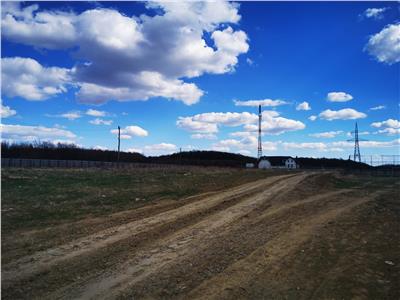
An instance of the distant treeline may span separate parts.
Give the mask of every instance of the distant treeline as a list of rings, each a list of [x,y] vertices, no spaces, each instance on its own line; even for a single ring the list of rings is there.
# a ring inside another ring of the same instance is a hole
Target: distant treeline
[[[46,142],[23,143],[13,144],[2,142],[1,147],[1,156],[5,158],[47,159],[53,160],[66,160],[101,161],[113,162],[117,161],[118,151],[90,149],[81,148],[72,144],[54,144]],[[147,157],[139,153],[121,152],[119,162],[126,162],[169,164],[208,166],[233,167],[244,167],[246,163],[257,163],[257,158],[232,153],[213,151],[186,151],[168,155],[154,156]],[[295,159],[301,168],[314,169],[319,169],[323,168],[328,169],[334,168],[349,169],[358,169],[371,168],[367,164],[355,162],[351,160],[320,158],[310,158],[296,157]]]
[[[316,169],[326,168],[327,169],[337,168],[344,169],[366,169],[371,167],[368,164],[356,162],[352,160],[348,160],[331,158],[311,158],[297,157],[296,161],[300,166],[301,168]]]

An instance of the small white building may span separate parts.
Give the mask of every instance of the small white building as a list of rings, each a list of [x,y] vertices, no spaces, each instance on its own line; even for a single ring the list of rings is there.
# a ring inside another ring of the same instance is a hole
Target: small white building
[[[295,159],[291,157],[287,156],[264,156],[262,157],[261,157],[258,164],[258,168],[261,169],[277,168],[288,169],[295,169],[299,168],[299,166]]]
[[[270,169],[271,167],[271,163],[266,159],[260,159],[258,163],[258,168],[261,169]]]
[[[248,168],[254,168],[255,166],[255,164],[253,163],[246,163],[245,167]]]

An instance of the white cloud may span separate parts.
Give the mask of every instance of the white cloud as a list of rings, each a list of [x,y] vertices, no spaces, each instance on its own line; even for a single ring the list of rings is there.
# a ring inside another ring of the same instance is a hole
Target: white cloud
[[[378,132],[377,133],[381,134],[392,135],[399,135],[400,133],[400,128],[385,128],[381,130],[376,131]]]
[[[379,128],[383,128],[379,130],[375,133],[390,135],[396,135],[400,134],[400,121],[398,120],[392,119],[388,119],[388,120],[380,122],[375,122],[371,124],[372,127]]]
[[[285,133],[285,132],[301,130],[305,128],[305,124],[300,121],[279,117],[263,114],[262,125],[261,123],[262,132],[265,134],[275,135],[279,135]],[[258,125],[254,124],[246,125],[245,124],[244,129],[248,131],[255,131],[258,129]]]
[[[249,47],[246,32],[234,29],[228,24],[237,24],[240,19],[237,4],[223,1],[211,2],[157,2],[145,3],[149,13],[130,17],[124,15],[114,9],[99,8],[87,10],[79,14],[69,12],[40,10],[37,4],[22,8],[20,4],[7,5],[2,14],[2,32],[4,38],[19,43],[46,49],[79,49],[73,55],[83,63],[76,64],[71,73],[73,80],[79,87],[77,97],[80,102],[100,104],[110,100],[126,101],[145,100],[155,97],[163,97],[180,101],[188,105],[198,102],[203,93],[194,83],[186,82],[188,78],[197,77],[206,73],[213,74],[221,74],[234,71],[240,54],[247,52]],[[30,98],[44,99],[51,95],[41,93]],[[33,94],[25,91],[24,95]],[[222,29],[222,24],[227,25]]]
[[[176,152],[177,148],[177,146],[173,144],[169,143],[163,143],[165,142],[157,144],[149,145],[145,146],[144,149],[146,154],[151,155],[168,154]]]
[[[395,24],[389,24],[377,34],[371,36],[367,44],[364,49],[366,51],[373,56],[380,62],[386,63],[390,65],[395,63],[400,62],[400,23]]]
[[[190,132],[199,133],[218,133],[218,126],[226,126],[230,127],[243,126],[245,131],[255,131],[259,128],[256,124],[258,120],[258,115],[252,113],[246,112],[237,113],[233,112],[220,113],[214,112],[209,112],[195,115],[191,117],[178,117],[177,126]],[[263,119],[262,124],[263,133],[270,134],[281,134],[288,131],[300,130],[305,128],[305,126],[302,122],[281,117],[279,117],[279,113],[275,111],[263,111],[262,114]]]
[[[388,119],[388,120],[380,122],[377,122],[371,123],[371,126],[377,128],[385,127],[394,128],[400,128],[400,121],[398,120],[392,119]]]
[[[125,152],[138,153],[142,154],[143,152],[143,150],[139,148],[130,148],[124,151],[127,151]]]
[[[131,126],[126,126],[125,128],[121,128],[120,132],[121,134],[121,139],[129,139],[133,136],[142,137],[148,136],[148,131],[138,126],[133,125]],[[113,134],[118,135],[118,129],[114,129],[110,131]]]
[[[103,146],[97,145],[96,146],[92,148],[95,150],[103,150],[101,151],[110,150],[108,148]]]
[[[331,92],[327,94],[327,100],[331,102],[345,102],[349,101],[353,99],[353,96],[347,93],[343,92]]]
[[[313,115],[311,115],[308,119],[312,121],[315,121],[317,118],[317,116]]]
[[[371,133],[367,131],[363,131],[358,133],[359,136],[364,135],[368,135]],[[353,136],[352,132],[347,132],[346,135],[347,137],[351,137]]]
[[[73,111],[65,113],[64,113],[58,116],[60,117],[65,118],[69,120],[74,120],[82,117],[79,111]]]
[[[276,99],[277,100],[267,99],[263,99],[259,100],[245,100],[247,101],[234,100],[235,105],[238,106],[248,106],[255,107],[261,105],[261,106],[274,107],[282,105],[287,104],[287,102],[282,100]]]
[[[2,140],[3,139],[7,140],[20,141],[48,140],[61,139],[72,139],[76,138],[76,135],[70,131],[58,128],[45,127],[41,126],[10,125],[2,124],[1,125]]]
[[[251,155],[251,151],[243,149],[237,151],[238,153],[246,156],[250,156]]]
[[[111,120],[106,120],[99,118],[95,118],[97,119],[91,120],[89,122],[90,124],[97,125],[110,125],[114,122]]]
[[[336,111],[334,111],[329,109],[322,112],[319,114],[319,118],[331,121],[334,120],[345,120],[354,119],[365,118],[367,115],[365,113],[359,112],[355,110],[350,108],[345,108],[347,109],[343,109]]]
[[[209,123],[213,123],[227,126],[231,126],[233,127],[251,123],[255,122],[258,118],[258,116],[254,114],[247,112],[243,112],[239,113],[235,112],[226,112],[224,113],[211,112],[207,113],[197,114],[191,118],[195,121]]]
[[[306,111],[311,110],[311,108],[308,102],[305,101],[301,103],[296,106],[296,110],[302,110]]]
[[[400,139],[394,139],[396,140],[388,141],[359,141],[360,147],[367,148],[372,148],[391,147],[396,147],[400,145]],[[345,147],[350,148],[354,147],[354,143],[350,142],[334,142],[333,141],[332,146],[337,147]]]
[[[374,107],[370,108],[370,110],[381,110],[386,108],[386,106],[382,105],[381,105]]]
[[[320,138],[332,138],[337,136],[338,135],[343,133],[343,131],[330,131],[328,132],[323,132],[319,133],[309,134],[309,136]]]
[[[6,118],[16,115],[17,112],[9,107],[10,106],[5,106],[1,104],[1,118]]]
[[[90,116],[97,117],[102,117],[106,116],[106,112],[105,111],[101,111],[92,109],[88,109],[85,114]]]
[[[288,142],[287,142],[282,143],[282,144],[285,150],[296,149],[304,149],[322,151],[326,151],[328,148],[326,144],[325,143],[317,142],[300,143]]]
[[[120,139],[124,140],[129,139],[133,138],[132,137],[131,135],[121,134],[120,137]]]
[[[35,101],[39,101],[44,100],[67,91],[65,86],[69,81],[69,70],[64,68],[52,67],[44,67],[35,60],[30,58],[12,57],[1,58],[2,66],[1,70],[2,76],[2,93],[9,97],[21,97],[28,100]]]
[[[206,139],[210,140],[215,139],[218,137],[214,134],[208,133],[210,134],[204,133],[195,133],[197,134],[192,134],[191,137],[193,139]]]
[[[217,124],[208,123],[196,121],[194,121],[192,117],[179,117],[176,123],[179,129],[180,128],[190,132],[203,133],[217,133],[218,129]]]
[[[233,151],[237,152],[244,151],[254,151],[257,147],[258,142],[257,137],[253,136],[250,136],[239,139],[229,139],[221,140],[211,146],[213,150],[220,151],[228,152]],[[281,143],[279,142],[273,142],[267,141],[262,143],[263,151],[273,151],[277,150],[277,146]]]
[[[383,14],[387,9],[388,11],[388,7],[383,7],[385,8],[369,8],[364,11],[363,16],[368,17],[366,18],[381,19],[383,18]]]
[[[254,63],[254,61],[252,59],[248,58],[246,58],[246,61],[248,65],[252,66]]]

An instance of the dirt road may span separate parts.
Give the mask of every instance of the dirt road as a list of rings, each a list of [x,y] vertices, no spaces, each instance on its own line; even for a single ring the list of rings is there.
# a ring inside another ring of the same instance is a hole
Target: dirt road
[[[26,298],[54,299],[181,298],[228,299],[235,298],[304,299],[368,297],[385,295],[392,299],[400,297],[395,283],[398,283],[400,262],[395,254],[400,248],[393,241],[399,235],[390,229],[399,225],[399,201],[390,187],[374,191],[358,187],[337,188],[332,173],[300,173],[272,177],[220,192],[201,195],[172,203],[166,201],[103,218],[86,220],[80,224],[88,227],[84,234],[68,234],[61,243],[59,239],[52,244],[2,266],[2,296],[9,299]],[[384,211],[379,210],[382,197],[392,197]],[[60,235],[67,231],[65,225],[50,229]],[[32,232],[22,238],[38,238],[42,232]]]

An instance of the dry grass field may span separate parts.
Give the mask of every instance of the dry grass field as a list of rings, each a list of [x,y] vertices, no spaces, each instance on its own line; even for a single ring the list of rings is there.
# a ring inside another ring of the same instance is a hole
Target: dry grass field
[[[184,168],[175,170],[138,170],[134,172],[97,170],[2,170],[2,298],[10,299],[233,299],[399,299],[400,265],[400,211],[399,180],[395,178],[353,176],[330,172],[267,172],[256,170],[243,170],[200,168]]]

